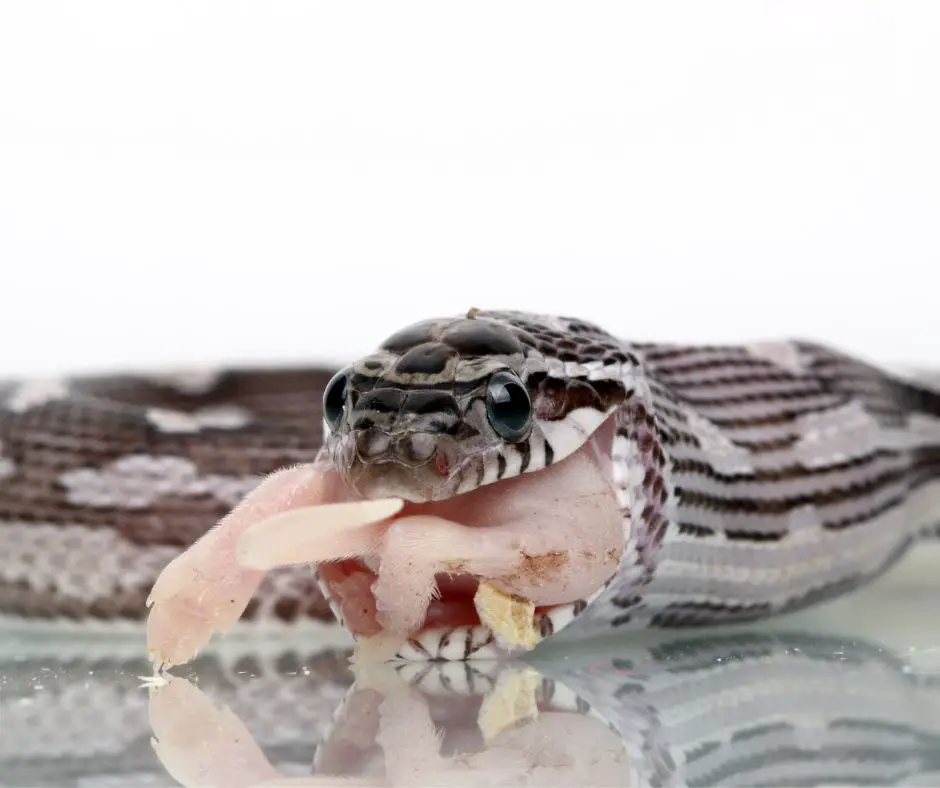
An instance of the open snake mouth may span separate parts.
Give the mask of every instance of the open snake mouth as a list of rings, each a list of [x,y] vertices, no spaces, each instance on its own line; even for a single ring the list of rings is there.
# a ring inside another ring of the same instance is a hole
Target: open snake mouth
[[[359,559],[349,559],[338,562],[322,564],[318,571],[321,584],[337,617],[361,643],[378,643],[380,651],[394,652],[379,655],[403,658],[467,659],[486,655],[499,648],[493,630],[483,624],[475,600],[480,584],[480,577],[468,574],[437,573],[434,578],[435,596],[429,600],[420,625],[405,636],[390,636],[380,623],[373,589],[379,580],[378,569]],[[539,619],[549,613],[552,608],[536,609],[536,615]]]
[[[335,614],[358,641],[361,649],[377,649],[383,658],[422,659],[463,659],[493,656],[518,649],[527,650],[572,621],[599,592],[618,569],[624,543],[622,517],[609,474],[612,423],[602,427],[571,455],[549,467],[497,481],[440,501],[412,503],[393,498],[357,502],[337,479],[325,485],[317,506],[287,511],[254,525],[244,536],[238,559],[245,565],[265,569],[289,563],[316,563],[320,585]]]

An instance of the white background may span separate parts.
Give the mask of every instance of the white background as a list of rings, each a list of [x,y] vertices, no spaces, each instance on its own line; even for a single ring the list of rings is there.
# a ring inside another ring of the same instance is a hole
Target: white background
[[[427,2],[56,2],[0,0],[0,373],[30,373],[213,361],[348,360],[412,320],[479,307],[509,307],[576,315],[598,321],[626,338],[713,341],[796,335],[829,341],[878,360],[940,362],[940,2],[886,2]]]

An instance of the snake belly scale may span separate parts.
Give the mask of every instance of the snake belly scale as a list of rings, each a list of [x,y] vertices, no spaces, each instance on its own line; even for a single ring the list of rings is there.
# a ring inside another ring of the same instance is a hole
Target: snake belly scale
[[[757,619],[841,595],[879,576],[940,522],[940,390],[926,382],[896,375],[812,342],[796,341],[715,346],[623,342],[594,324],[578,319],[513,312],[472,310],[467,316],[423,321],[398,332],[343,373],[346,420],[339,426],[322,400],[337,370],[324,368],[240,368],[211,373],[147,374],[13,381],[0,385],[0,613],[6,619],[76,624],[134,622],[146,618],[145,599],[163,567],[216,523],[266,475],[286,466],[328,458],[363,497],[396,494],[416,502],[454,497],[559,463],[604,429],[605,466],[623,518],[623,550],[616,571],[599,589],[569,607],[578,629],[690,626]],[[292,623],[305,619],[334,620],[314,571],[297,566],[268,574],[242,620]],[[524,389],[532,411],[529,429],[481,438],[473,413],[483,420],[483,390],[499,374],[511,374]],[[415,428],[392,444],[381,416],[407,411]],[[453,467],[446,485],[431,487],[422,475],[444,456]]]

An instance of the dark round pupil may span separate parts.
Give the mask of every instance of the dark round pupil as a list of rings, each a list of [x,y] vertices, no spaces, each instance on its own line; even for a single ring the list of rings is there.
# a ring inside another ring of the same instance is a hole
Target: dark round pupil
[[[517,381],[507,376],[495,376],[490,384],[488,394],[488,407],[490,419],[495,429],[502,435],[508,439],[519,437],[526,431],[531,414],[531,407],[528,395],[524,387]]]
[[[342,417],[346,400],[346,391],[347,387],[345,374],[341,374],[334,378],[328,386],[324,396],[324,413],[327,421],[334,429]]]

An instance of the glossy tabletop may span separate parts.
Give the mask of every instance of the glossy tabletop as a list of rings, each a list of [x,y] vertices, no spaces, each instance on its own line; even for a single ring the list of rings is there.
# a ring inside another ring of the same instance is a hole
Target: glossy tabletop
[[[226,637],[161,681],[151,681],[141,633],[40,632],[7,623],[0,632],[0,782],[3,786],[510,785],[674,786],[939,785],[940,777],[940,547],[924,546],[883,580],[835,603],[761,624],[707,631],[633,634],[581,643],[548,643],[523,661],[410,664],[351,669],[345,636],[299,631],[285,637],[254,635]]]

